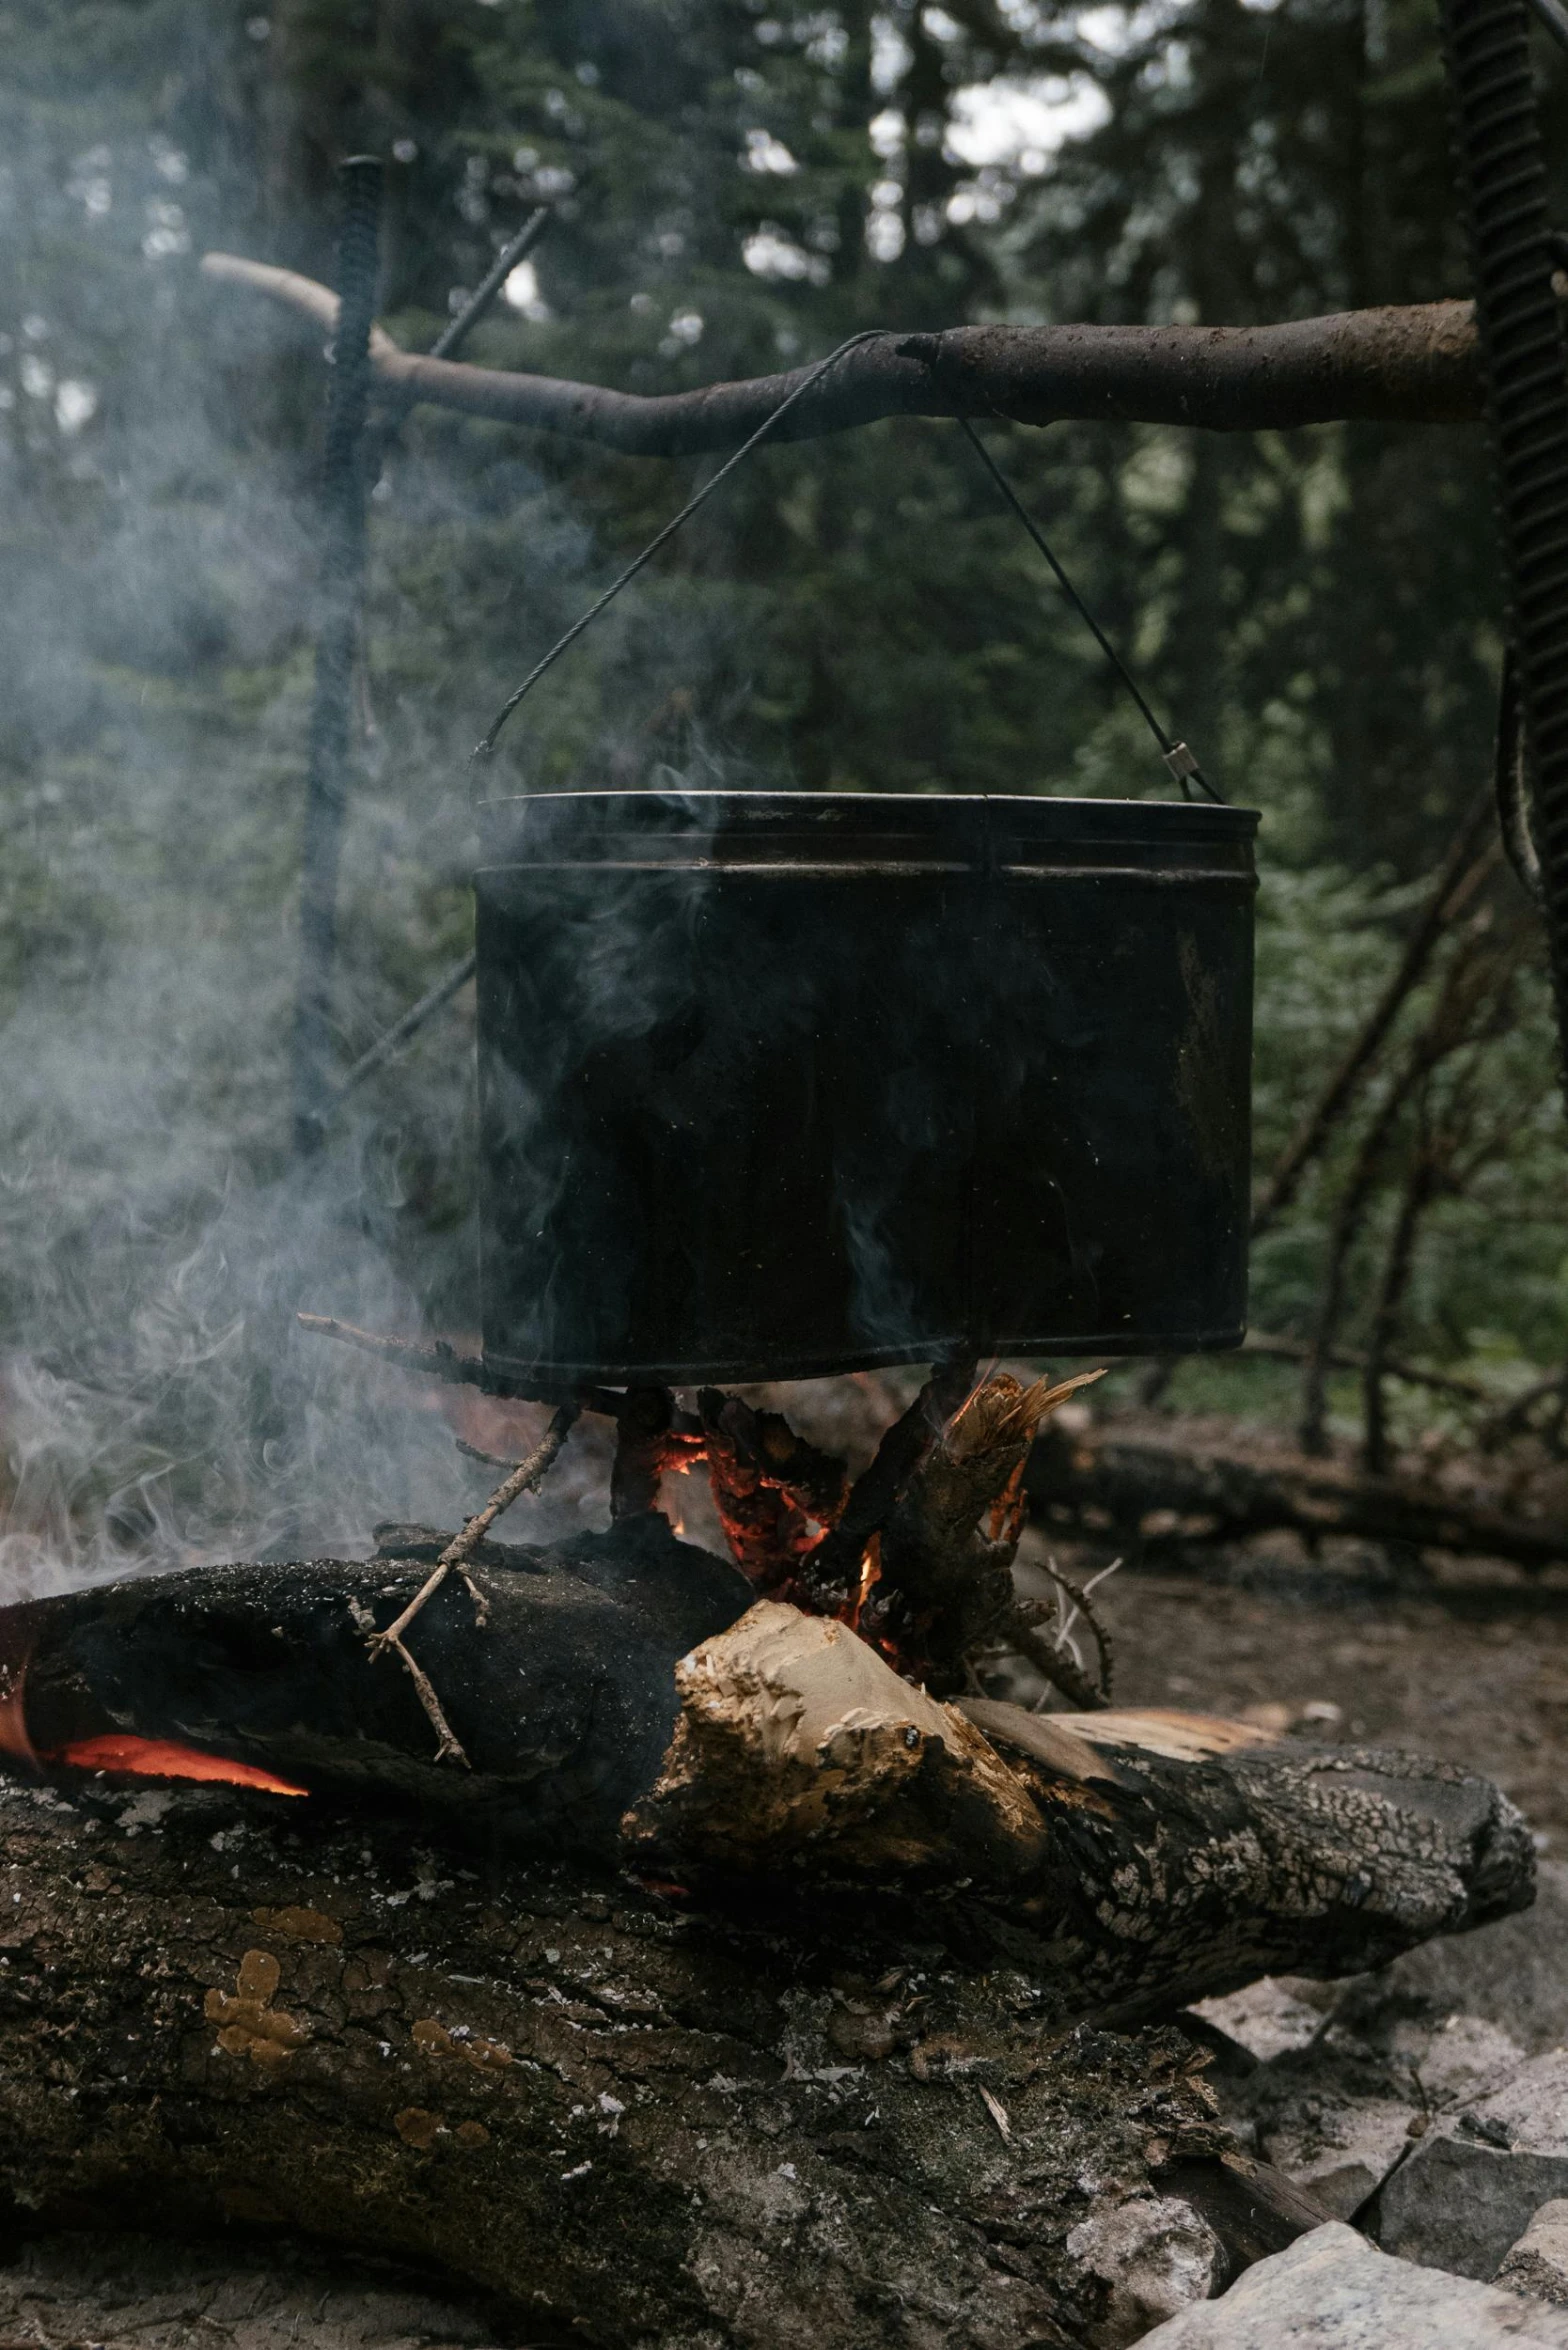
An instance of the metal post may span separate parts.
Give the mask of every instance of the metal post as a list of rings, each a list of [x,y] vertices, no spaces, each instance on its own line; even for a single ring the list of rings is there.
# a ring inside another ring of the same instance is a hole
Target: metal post
[[[375,307],[382,169],[378,158],[353,157],[340,166],[341,218],[338,260],[339,317],[333,344],[322,480],[323,540],[314,695],[310,726],[300,901],[301,962],[293,1044],[293,1142],[297,1156],[319,1149],[331,1092],[330,1009],[336,938],[336,900],[346,793],[354,665],[359,639],[364,584],[367,488],[362,448],[370,393],[370,339]]]

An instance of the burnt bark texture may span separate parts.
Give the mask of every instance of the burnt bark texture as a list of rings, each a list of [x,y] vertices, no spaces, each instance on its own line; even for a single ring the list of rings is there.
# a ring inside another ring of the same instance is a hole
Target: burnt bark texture
[[[1372,309],[1258,327],[1105,325],[969,326],[936,334],[887,336],[849,352],[795,406],[777,429],[782,440],[818,437],[893,415],[1003,417],[1036,426],[1068,418],[1177,424],[1220,430],[1286,429],[1344,419],[1448,423],[1480,420],[1484,392],[1472,304],[1449,302]],[[401,402],[426,402],[643,455],[675,456],[728,447],[754,433],[809,374],[809,368],[677,394],[648,395],[406,354],[378,329],[371,350],[377,381]],[[295,272],[221,253],[208,253],[201,266],[209,281],[261,293],[332,332],[337,302],[330,289]]]
[[[1279,1740],[1255,1727],[1157,1711],[1040,1717],[1003,1703],[946,1705],[902,1677],[845,1623],[751,1597],[744,1578],[647,1515],[495,1567],[470,1561],[473,1589],[449,1578],[408,1633],[465,1759],[439,1747],[405,1659],[375,1653],[376,1638],[425,1581],[420,1568],[385,1560],[203,1570],[74,1593],[0,1615],[12,1662],[1,1735],[11,1755],[71,1787],[102,1767],[187,1779],[216,1761],[270,1776],[285,1802],[326,1818],[368,1801],[489,1860],[552,1852],[635,1866],[752,1901],[960,1902],[1021,1949],[1069,2012],[1137,2019],[1272,1970],[1347,1974],[1530,1901],[1533,1851],[1520,1818],[1490,1782],[1446,1764]]]
[[[526,2339],[701,2350],[1023,2349],[1083,2343],[1103,2325],[1110,2289],[1068,2252],[1072,2227],[1134,2194],[1180,2192],[1229,2248],[1220,2274],[1286,2242],[1318,2215],[1228,2144],[1199,2076],[1204,2053],[1168,2027],[1127,2036],[1070,2024],[1026,1964],[958,1921],[843,1909],[816,1924],[678,1906],[626,1878],[549,1863],[481,1873],[421,1848],[385,1818],[334,1822],[240,1790],[56,1790],[0,1789],[0,2181],[27,2222],[225,2230],[248,2252],[273,2228],[432,2267],[507,2298]]]

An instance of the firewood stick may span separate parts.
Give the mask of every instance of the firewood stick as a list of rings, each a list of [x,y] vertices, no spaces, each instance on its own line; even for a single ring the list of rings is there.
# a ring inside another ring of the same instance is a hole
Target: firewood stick
[[[885,1431],[873,1460],[852,1487],[841,1518],[811,1556],[809,1564],[812,1583],[824,1591],[838,1584],[847,1588],[858,1571],[867,1542],[882,1527],[941,1434],[941,1429],[973,1391],[979,1365],[974,1357],[959,1356],[936,1367],[906,1412]]]
[[[1441,423],[1474,421],[1482,415],[1483,391],[1473,304],[1447,301],[1375,308],[1256,327],[1062,324],[1038,327],[972,326],[881,340],[853,355],[793,414],[785,437],[809,438],[894,415],[1005,417],[1037,426],[1072,417],[1237,431],[1286,429],[1349,418]],[[378,327],[371,342],[378,386],[390,393],[645,455],[676,456],[734,446],[779,405],[806,370],[662,395],[644,394],[406,354]],[[200,263],[205,280],[263,295],[332,333],[338,307],[331,288],[288,269],[212,251]]]
[[[427,1342],[370,1332],[333,1317],[298,1311],[295,1320],[308,1335],[330,1337],[412,1373],[447,1383],[473,1386],[484,1393],[508,1400],[556,1404],[563,1402],[562,1390],[519,1380],[488,1365],[481,1357],[461,1355],[445,1339]],[[624,1398],[613,1389],[587,1385],[573,1391],[572,1399],[579,1409],[618,1419],[624,1408]]]
[[[389,1631],[383,1638],[399,1657],[408,1673],[426,1714],[437,1734],[438,1745],[435,1759],[439,1762],[450,1759],[471,1770],[471,1761],[448,1721],[432,1682],[402,1641]]]
[[[1005,1644],[1016,1646],[1035,1667],[1082,1711],[1089,1712],[1104,1708],[1108,1702],[1107,1685],[1097,1686],[1083,1671],[1064,1644],[1059,1647],[1051,1640],[1047,1626],[1038,1620],[1028,1605],[1021,1603],[1002,1627],[999,1636]]]
[[[568,1401],[557,1409],[537,1450],[515,1468],[450,1543],[425,1583],[392,1625],[370,1636],[368,1645],[374,1655],[392,1646],[401,1650],[402,1636],[452,1570],[462,1571],[495,1520],[518,1499],[541,1481],[559,1454],[579,1413],[576,1404]],[[483,1625],[489,1609],[482,1593],[465,1573],[475,1603],[478,1624]]]

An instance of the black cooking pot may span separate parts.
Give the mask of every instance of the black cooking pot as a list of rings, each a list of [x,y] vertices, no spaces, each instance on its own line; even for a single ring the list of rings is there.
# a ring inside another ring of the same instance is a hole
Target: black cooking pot
[[[483,1326],[489,1364],[540,1383],[737,1380],[928,1360],[956,1348],[1025,1355],[1182,1353],[1238,1345],[1243,1333],[1248,1214],[1254,813],[1210,805],[876,794],[540,794],[483,809],[483,865],[477,875]]]

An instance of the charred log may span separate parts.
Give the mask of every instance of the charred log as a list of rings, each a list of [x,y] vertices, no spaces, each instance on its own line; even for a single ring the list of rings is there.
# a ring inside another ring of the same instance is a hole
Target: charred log
[[[354,2251],[423,2263],[509,2299],[520,2339],[703,2350],[1067,2349],[1102,2336],[1109,2290],[1068,2251],[1074,2225],[1154,2186],[1206,2212],[1222,2247],[1215,2283],[1322,2216],[1231,2148],[1199,2077],[1207,2053],[1167,2027],[1128,2037],[1073,2025],[1012,1951],[943,1919],[855,1909],[783,1923],[669,1901],[615,1874],[539,1865],[481,1878],[373,1820],[301,1822],[235,1790],[115,1793],[90,1785],[71,1797],[0,1788],[0,2186],[32,2223],[222,2229],[244,2244],[280,2224]]]
[[[1137,2016],[1277,1970],[1336,1974],[1373,1965],[1434,1933],[1460,1930],[1531,1899],[1532,1846],[1517,1816],[1489,1782],[1434,1763],[1277,1741],[1255,1728],[1159,1714],[1038,1718],[1006,1705],[945,1706],[901,1677],[846,1626],[750,1596],[737,1571],[676,1540],[660,1518],[639,1518],[504,1569],[474,1567],[489,1619],[478,1628],[461,1584],[443,1585],[410,1634],[472,1767],[443,1764],[408,1676],[368,1651],[366,1638],[423,1578],[385,1562],[225,1569],[70,1594],[0,1618],[21,1672],[5,1721],[10,1749],[68,1787],[104,1766],[174,1781],[227,1766],[324,1818],[369,1807],[493,1857],[564,1851],[637,1867],[754,1906],[908,1901],[988,1918],[1075,2014]]]
[[[1157,1712],[1042,1717],[986,1700],[944,1706],[902,1681],[846,1627],[763,1602],[730,1631],[703,1643],[677,1667],[681,1717],[659,1779],[628,1815],[624,1834],[643,1866],[676,1870],[691,1883],[810,1886],[814,1898],[873,1886],[951,1902],[956,1866],[966,1907],[980,1902],[1000,1921],[1023,1962],[1081,2014],[1127,2022],[1275,1971],[1333,1976],[1375,1966],[1434,1934],[1462,1930],[1532,1901],[1534,1848],[1518,1814],[1489,1782],[1450,1766],[1392,1754],[1279,1740],[1242,1724]]]
[[[1525,1517],[1398,1476],[1377,1476],[1305,1455],[1258,1460],[1147,1437],[1126,1437],[1109,1428],[1077,1434],[1047,1428],[1031,1456],[1027,1477],[1031,1507],[1043,1525],[1090,1535],[1152,1558],[1179,1557],[1194,1544],[1239,1540],[1283,1528],[1298,1533],[1310,1543],[1327,1536],[1345,1536],[1464,1555],[1498,1557],[1535,1570],[1568,1561],[1568,1525]]]
[[[407,1637],[472,1765],[465,1773],[442,1761],[417,1692],[394,1658],[376,1658],[368,1642],[400,1615],[427,1580],[421,1562],[316,1562],[203,1570],[89,1590],[3,1612],[8,1653],[26,1661],[9,1746],[53,1768],[96,1739],[119,1734],[212,1751],[335,1801],[393,1802],[469,1842],[617,1853],[620,1815],[655,1776],[675,1723],[674,1663],[697,1641],[735,1621],[752,1596],[736,1569],[675,1537],[663,1517],[649,1514],[544,1551],[490,1544],[470,1564],[489,1617],[480,1628],[468,1590],[452,1579],[436,1590]]]

